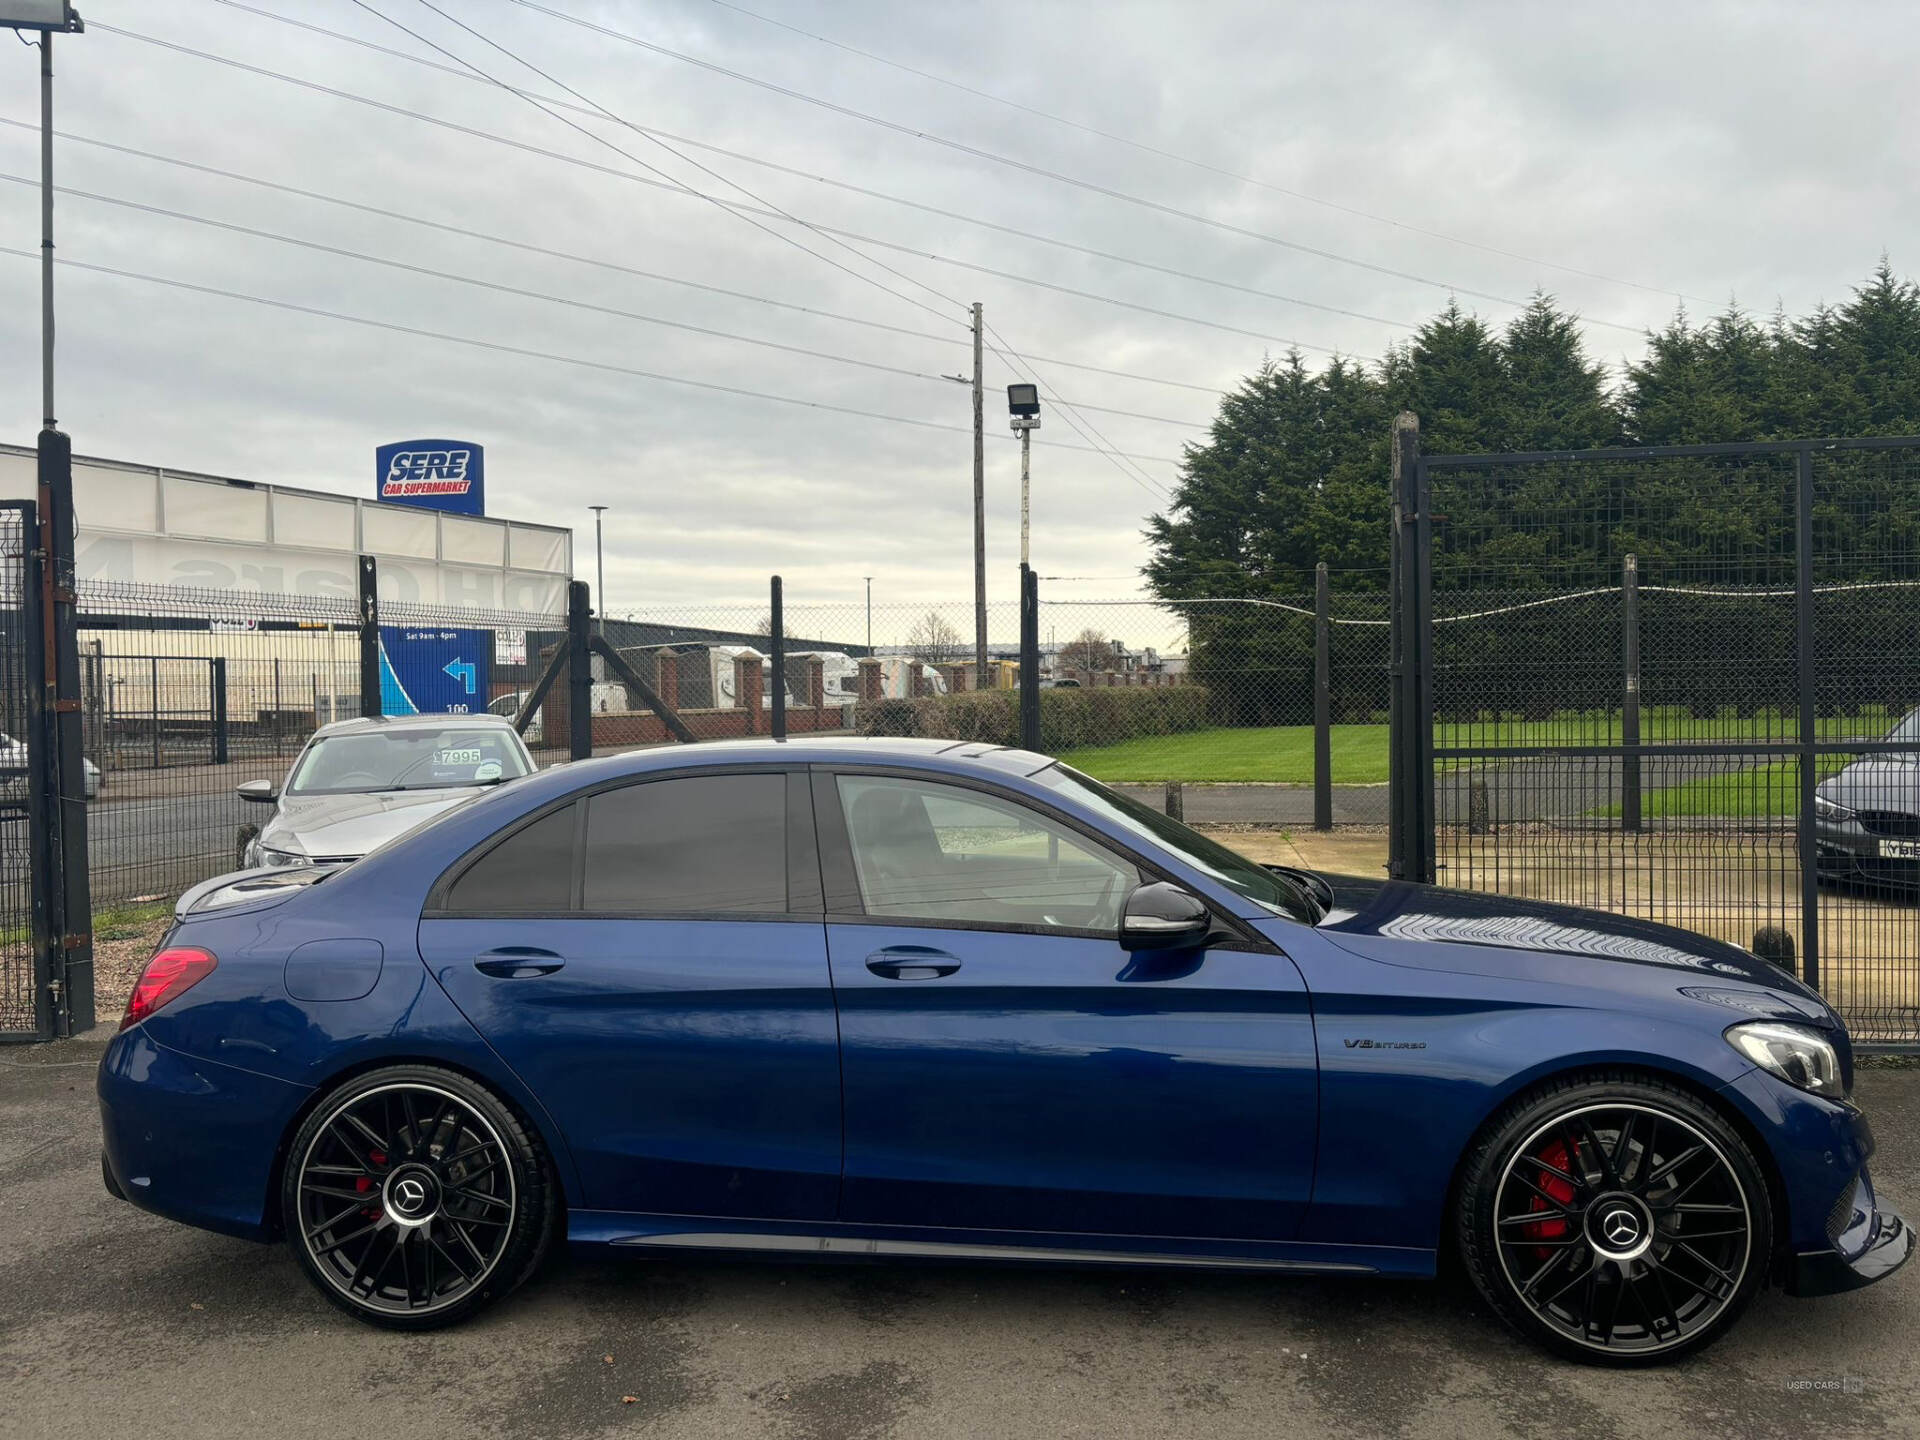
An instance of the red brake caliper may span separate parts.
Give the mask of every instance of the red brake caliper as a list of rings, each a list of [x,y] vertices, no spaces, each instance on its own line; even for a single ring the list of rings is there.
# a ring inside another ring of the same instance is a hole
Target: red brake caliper
[[[1559,1204],[1570,1205],[1574,1197],[1574,1188],[1563,1175],[1573,1173],[1570,1154],[1564,1142],[1555,1139],[1542,1149],[1538,1157],[1544,1166],[1553,1166],[1556,1170],[1540,1169],[1536,1183]],[[1563,1239],[1568,1234],[1568,1221],[1556,1215],[1519,1227],[1523,1238],[1538,1241]],[[1529,1211],[1545,1211],[1550,1208],[1546,1200],[1535,1194],[1529,1204]],[[1536,1258],[1545,1259],[1552,1253],[1549,1247],[1541,1246],[1536,1249]]]
[[[370,1193],[376,1186],[372,1178],[362,1175],[355,1180],[355,1189],[363,1193]],[[369,1154],[370,1162],[376,1165],[385,1165],[387,1157],[383,1152],[374,1151]],[[369,1218],[377,1217],[381,1212],[377,1204],[371,1208],[364,1208],[362,1214]]]

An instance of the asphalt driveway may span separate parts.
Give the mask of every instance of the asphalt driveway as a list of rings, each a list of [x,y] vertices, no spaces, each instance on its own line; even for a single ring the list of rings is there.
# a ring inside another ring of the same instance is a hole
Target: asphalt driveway
[[[1522,1346],[1457,1288],[1402,1283],[954,1268],[788,1266],[695,1260],[568,1259],[469,1327],[418,1338],[381,1334],[341,1317],[311,1290],[286,1252],[186,1230],[111,1199],[101,1188],[92,1083],[98,1040],[0,1052],[0,1435],[99,1439],[330,1434],[375,1437],[769,1436],[811,1440],[944,1436],[1261,1436],[1791,1437],[1920,1433],[1920,1270],[1860,1294],[1812,1302],[1763,1296],[1728,1342],[1669,1371],[1621,1376],[1549,1360]],[[1911,1215],[1920,1210],[1920,1071],[1868,1070],[1858,1084],[1883,1148],[1876,1166],[1883,1191]]]

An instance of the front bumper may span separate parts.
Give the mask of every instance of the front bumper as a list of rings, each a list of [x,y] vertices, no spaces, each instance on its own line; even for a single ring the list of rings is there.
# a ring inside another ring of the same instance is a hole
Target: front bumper
[[[1882,853],[1887,849],[1900,849],[1918,842],[1870,833],[1856,821],[1841,822],[1817,820],[1815,826],[1816,867],[1821,874],[1840,879],[1856,879],[1884,884],[1906,886],[1920,885],[1920,856]]]
[[[1913,1228],[1899,1213],[1881,1204],[1874,1193],[1870,1173],[1863,1168],[1829,1214],[1828,1230],[1833,1242],[1831,1248],[1793,1254],[1784,1280],[1787,1293],[1803,1297],[1839,1293],[1872,1284],[1892,1274],[1910,1259],[1917,1244]]]

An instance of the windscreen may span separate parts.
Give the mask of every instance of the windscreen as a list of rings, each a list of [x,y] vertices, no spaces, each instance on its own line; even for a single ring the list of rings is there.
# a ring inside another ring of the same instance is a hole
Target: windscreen
[[[517,737],[496,727],[422,727],[328,736],[314,741],[300,758],[287,793],[302,795],[444,788],[496,783],[526,775],[531,767]]]

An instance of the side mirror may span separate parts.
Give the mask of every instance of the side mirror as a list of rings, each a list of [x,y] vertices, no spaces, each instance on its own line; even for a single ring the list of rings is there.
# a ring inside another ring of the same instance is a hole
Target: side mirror
[[[272,803],[278,799],[278,791],[274,781],[261,779],[245,782],[235,787],[235,793],[243,800],[256,803]]]
[[[1202,942],[1211,929],[1211,914],[1202,900],[1186,889],[1169,881],[1139,885],[1129,895],[1124,908],[1119,937],[1122,947],[1130,951],[1190,948]]]

